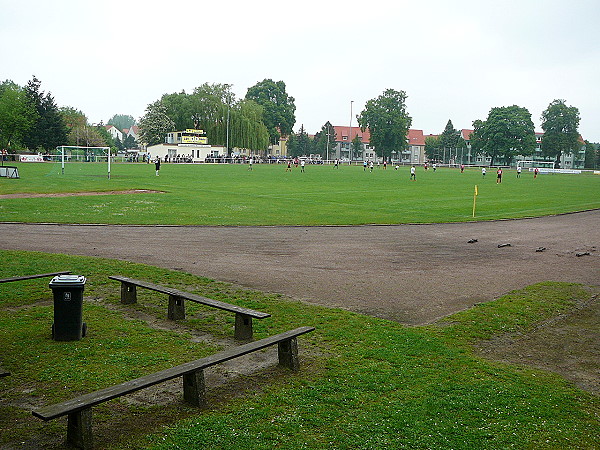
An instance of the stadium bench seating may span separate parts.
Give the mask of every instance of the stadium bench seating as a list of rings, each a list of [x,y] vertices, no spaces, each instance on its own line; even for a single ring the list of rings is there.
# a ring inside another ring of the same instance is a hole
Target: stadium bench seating
[[[121,282],[121,303],[126,304],[132,304],[137,302],[137,292],[136,287],[140,287],[159,292],[169,295],[168,318],[172,320],[185,319],[185,308],[184,299],[208,306],[236,313],[235,324],[235,329],[234,338],[240,340],[251,340],[253,335],[252,326],[252,318],[262,319],[270,316],[270,314],[245,308],[211,299],[194,294],[140,280],[130,278],[121,276],[109,276],[109,278]]]
[[[46,421],[48,421],[68,414],[67,433],[67,443],[80,448],[92,448],[93,442],[91,411],[92,407],[115,398],[179,377],[183,377],[183,392],[184,400],[192,405],[201,406],[206,406],[204,369],[249,353],[256,351],[278,343],[278,358],[279,364],[296,371],[299,367],[297,337],[314,330],[314,328],[305,326],[276,335],[228,349],[218,353],[129,381],[86,394],[60,403],[43,407],[32,411],[33,415]]]

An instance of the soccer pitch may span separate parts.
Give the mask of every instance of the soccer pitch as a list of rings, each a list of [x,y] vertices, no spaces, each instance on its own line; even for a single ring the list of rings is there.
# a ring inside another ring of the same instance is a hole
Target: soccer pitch
[[[530,217],[600,208],[600,176],[591,174],[543,174],[534,179],[532,173],[526,171],[518,179],[514,170],[505,170],[502,183],[497,185],[495,171],[490,169],[484,178],[478,168],[467,168],[463,174],[458,169],[438,168],[436,172],[417,167],[416,181],[410,181],[410,167],[375,167],[372,172],[360,166],[341,165],[337,170],[333,166],[307,165],[304,173],[297,167],[286,173],[286,164],[255,164],[252,171],[245,165],[216,165],[162,164],[159,177],[155,175],[154,164],[112,164],[110,180],[107,176],[106,163],[67,163],[63,176],[59,163],[17,163],[21,179],[0,179],[0,194],[14,194],[0,197],[0,221],[11,222],[206,225],[347,225],[451,222]],[[128,190],[159,191],[138,193],[115,193]],[[102,195],[64,195],[64,193],[85,193],[102,193]],[[475,185],[477,189],[475,219],[473,213]]]

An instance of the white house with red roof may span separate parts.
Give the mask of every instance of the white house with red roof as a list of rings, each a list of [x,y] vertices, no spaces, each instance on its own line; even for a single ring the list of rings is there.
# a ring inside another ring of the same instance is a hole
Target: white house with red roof
[[[129,136],[133,137],[136,141],[138,140],[139,132],[139,127],[135,125],[131,126],[133,127],[123,129],[122,132],[125,137],[129,137]]]
[[[118,138],[121,142],[123,139],[123,133],[117,128],[113,125],[105,125],[105,128],[113,138]]]
[[[368,129],[363,132],[360,127],[338,126],[334,126],[336,146],[335,148],[330,150],[330,159],[337,159],[349,161],[354,159],[351,154],[351,148],[352,142],[357,136],[360,138],[362,145],[362,155],[358,158],[362,160],[372,158],[374,161],[376,157],[375,152],[370,145],[370,133]]]

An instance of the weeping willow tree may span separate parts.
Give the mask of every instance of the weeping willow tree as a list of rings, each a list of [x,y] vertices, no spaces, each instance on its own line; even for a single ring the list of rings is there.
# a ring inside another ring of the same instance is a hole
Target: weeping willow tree
[[[229,84],[210,84],[206,83],[194,89],[193,94],[188,94],[184,92],[163,95],[160,102],[165,106],[168,116],[174,121],[176,130],[182,130],[190,128],[201,129],[206,132],[209,142],[214,145],[226,145],[229,129],[229,148],[248,149],[254,151],[263,151],[267,148],[269,141],[268,131],[263,122],[263,108],[252,100],[236,100]]]
[[[251,100],[243,100],[237,104],[230,117],[230,122],[229,126],[230,134],[230,147],[262,151],[266,149],[269,143],[269,132],[262,120],[263,116],[263,108],[255,102]]]

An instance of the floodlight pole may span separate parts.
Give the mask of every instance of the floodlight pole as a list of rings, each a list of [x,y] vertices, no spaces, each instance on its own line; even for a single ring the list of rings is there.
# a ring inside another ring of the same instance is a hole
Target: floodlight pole
[[[330,128],[328,124],[327,134],[326,149],[326,154],[327,164],[329,164],[329,144],[330,132]]]
[[[229,151],[229,132],[230,112],[230,108],[228,104],[227,118],[226,127],[226,154],[225,156],[226,158],[230,156]]]
[[[350,121],[348,137],[349,151],[349,163],[351,166],[352,158],[351,132],[352,124],[352,110],[353,102],[355,101],[351,101],[350,104]]]

